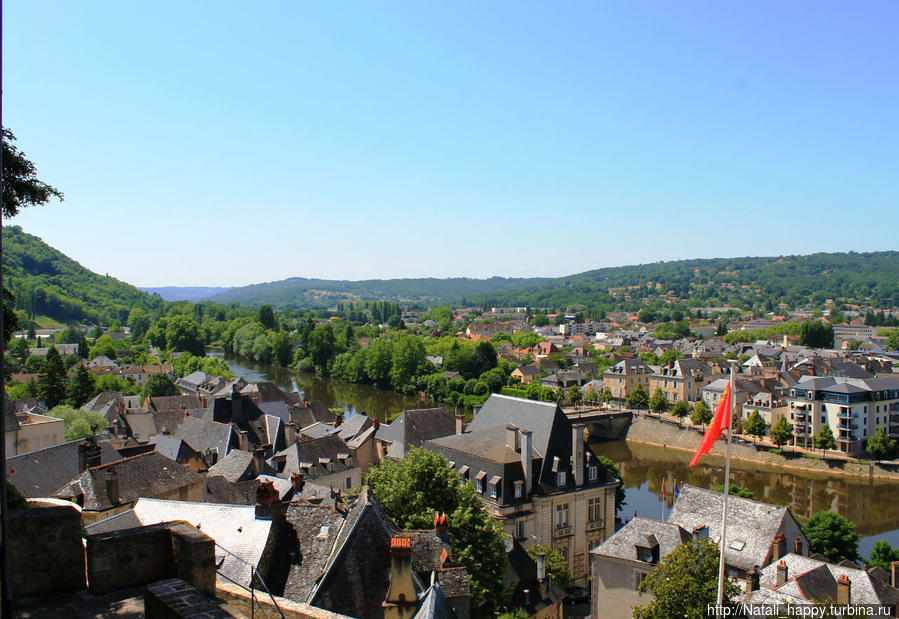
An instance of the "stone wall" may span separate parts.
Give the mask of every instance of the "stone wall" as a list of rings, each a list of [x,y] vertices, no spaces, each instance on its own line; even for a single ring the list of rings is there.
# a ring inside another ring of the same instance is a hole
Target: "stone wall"
[[[195,588],[183,580],[176,578],[171,578],[149,584],[146,588],[144,597],[145,605],[145,616],[149,619],[181,619],[187,617],[202,617],[206,619],[225,619],[234,617],[240,618],[245,616],[221,601],[212,599],[203,595]]]
[[[142,585],[167,578],[178,577],[189,582],[205,595],[213,595],[215,588],[215,573],[214,540],[186,523],[163,523],[155,525],[87,536],[87,566],[89,589],[96,594]]]
[[[50,592],[75,591],[85,589],[85,558],[81,535],[81,510],[77,505],[63,501],[32,501],[32,508],[11,510],[9,514],[9,533],[11,586],[14,597],[38,596]]]
[[[300,602],[296,602],[279,596],[270,596],[263,591],[251,591],[220,579],[217,584],[216,595],[219,599],[227,602],[230,607],[248,616],[260,615],[265,616],[279,616],[276,606],[286,619],[350,619],[349,617]]]

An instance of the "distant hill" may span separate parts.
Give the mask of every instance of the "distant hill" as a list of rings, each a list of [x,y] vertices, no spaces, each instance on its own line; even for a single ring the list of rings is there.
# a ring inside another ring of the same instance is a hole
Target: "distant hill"
[[[552,280],[545,278],[531,278],[523,279],[495,277],[487,279],[455,278],[441,279],[435,278],[368,280],[359,281],[310,279],[299,277],[231,289],[210,299],[219,302],[252,305],[270,304],[277,307],[312,308],[333,308],[341,301],[375,300],[402,303],[416,303],[429,304],[466,301],[469,296],[499,291],[507,291],[542,284]]]
[[[230,287],[190,287],[166,286],[164,287],[139,287],[139,289],[150,294],[157,294],[166,301],[190,301],[195,302],[205,300],[222,293],[230,289]]]
[[[162,304],[162,299],[112,277],[96,274],[45,243],[38,237],[25,233],[20,226],[4,226],[3,231],[3,265],[9,268],[4,282],[16,296],[16,309],[36,315],[46,316],[62,323],[93,323],[100,320],[106,324],[112,317],[124,325],[131,307],[140,306],[150,310]]]
[[[695,307],[728,305],[745,308],[762,308],[774,312],[781,302],[792,308],[808,304],[820,306],[829,298],[836,303],[845,302],[867,304],[882,308],[899,307],[899,251],[864,253],[820,253],[802,256],[753,257],[710,259],[698,259],[599,269],[556,279],[546,283],[509,291],[495,291],[468,297],[476,305],[496,306],[565,307],[574,306],[638,309],[653,301],[680,303]]]

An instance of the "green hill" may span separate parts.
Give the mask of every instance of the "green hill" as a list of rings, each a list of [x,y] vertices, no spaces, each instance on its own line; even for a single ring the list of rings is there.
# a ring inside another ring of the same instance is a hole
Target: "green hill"
[[[35,316],[45,316],[61,323],[108,323],[111,318],[124,324],[132,307],[139,306],[149,309],[157,307],[163,302],[160,297],[148,294],[114,278],[93,273],[62,253],[44,243],[40,238],[26,233],[18,226],[5,226],[3,230],[3,265],[8,268],[4,283],[16,295],[16,309]]]
[[[808,305],[821,306],[828,298],[838,303],[856,303],[883,308],[899,306],[899,251],[867,253],[820,253],[802,256],[752,257],[717,259],[698,259],[599,269],[557,279],[547,283],[513,291],[493,292],[474,296],[469,299],[479,305],[511,305],[564,308],[572,306],[638,309],[652,302],[682,304],[694,307],[730,305],[734,307],[776,310],[781,302],[792,308]]]
[[[221,303],[237,303],[251,305],[269,304],[278,307],[311,308],[333,308],[341,301],[352,301],[373,300],[400,303],[418,303],[429,305],[452,301],[461,301],[472,295],[511,290],[552,281],[546,278],[534,278],[522,279],[494,277],[487,279],[455,278],[442,279],[432,278],[376,280],[363,280],[359,281],[294,278],[231,289],[209,299]]]

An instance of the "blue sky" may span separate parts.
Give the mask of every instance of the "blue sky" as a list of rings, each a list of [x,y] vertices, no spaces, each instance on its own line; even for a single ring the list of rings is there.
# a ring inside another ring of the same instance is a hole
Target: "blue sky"
[[[899,46],[895,44],[899,2],[786,2],[366,2],[161,2],[145,3],[12,0],[4,4],[4,119],[43,178],[66,193],[63,204],[26,210],[12,221],[89,267],[137,285],[238,285],[298,276],[347,279],[432,276],[555,276],[608,266],[685,258],[895,249],[899,218]]]

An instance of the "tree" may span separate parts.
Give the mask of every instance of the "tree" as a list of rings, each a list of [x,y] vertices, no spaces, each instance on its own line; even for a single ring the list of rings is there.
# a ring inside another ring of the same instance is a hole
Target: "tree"
[[[666,396],[658,387],[650,400],[649,405],[655,414],[662,414],[668,410],[670,404]]]
[[[825,324],[818,320],[808,320],[803,322],[800,328],[799,339],[800,345],[815,348],[832,348],[834,344],[834,333],[832,323]]]
[[[3,165],[2,184],[3,218],[10,218],[16,215],[22,207],[45,205],[54,197],[61,201],[65,198],[62,192],[38,179],[36,167],[13,143],[16,139],[13,133],[8,128],[3,128],[2,161]]]
[[[256,319],[266,330],[277,331],[280,329],[277,317],[275,316],[274,311],[271,305],[262,305],[259,309],[256,315]]]
[[[612,460],[605,456],[599,455],[597,458],[598,462],[603,466],[609,476],[619,481],[619,485],[616,489],[615,503],[616,513],[621,510],[626,503],[626,492],[624,486],[622,477],[619,470]]]
[[[165,331],[166,348],[170,351],[176,351],[189,352],[196,356],[205,356],[205,334],[197,322],[188,316],[181,315],[169,319]]]
[[[38,385],[41,398],[48,408],[52,408],[59,404],[65,399],[67,378],[63,362],[55,346],[51,346],[47,353],[38,377]]]
[[[307,349],[317,372],[326,376],[329,372],[331,363],[335,355],[335,339],[332,327],[329,323],[321,326],[316,326],[309,337]]]
[[[65,439],[69,441],[87,437],[93,436],[100,430],[109,426],[108,422],[104,416],[96,412],[73,408],[65,405],[61,405],[53,408],[48,412],[49,416],[54,418],[63,419],[65,427]]]
[[[292,357],[292,350],[289,335],[283,331],[277,331],[271,335],[270,340],[273,360],[280,365],[285,367],[289,365]]]
[[[748,499],[755,500],[756,496],[754,492],[747,488],[736,484],[729,484],[729,494],[733,496],[737,496]],[[724,491],[724,484],[719,484],[716,490],[722,494]]]
[[[77,367],[69,384],[68,391],[67,403],[74,408],[79,408],[84,404],[94,397],[96,388],[96,380],[92,374],[88,372],[85,366],[82,364]]]
[[[896,448],[896,440],[889,438],[883,428],[879,428],[867,441],[867,452],[876,460],[890,459],[894,456]]]
[[[139,387],[133,383],[119,376],[112,374],[104,374],[97,379],[96,384],[96,393],[107,392],[119,392],[125,395],[138,395],[141,391]]]
[[[658,565],[639,585],[640,592],[649,592],[655,597],[649,604],[634,608],[633,618],[638,619],[668,619],[672,617],[683,617],[691,619],[706,619],[707,607],[716,603],[717,597],[719,553],[718,545],[705,538],[699,538],[680,545],[661,560]],[[725,579],[725,604],[739,592],[739,588],[729,579]]]
[[[858,559],[858,545],[860,537],[856,530],[855,525],[842,516],[832,511],[822,511],[816,513],[802,526],[802,530],[809,542],[809,554],[818,553],[824,556],[830,563],[838,563],[846,559],[854,561]]]
[[[374,385],[380,388],[387,388],[390,384],[390,372],[392,368],[392,346],[389,340],[382,338],[378,338],[372,341],[366,353],[364,369],[365,373]]]
[[[180,391],[168,374],[162,372],[150,375],[141,393],[142,399],[148,397],[152,397],[175,396],[180,395]]]
[[[130,330],[130,335],[134,338],[139,338],[147,332],[150,326],[150,318],[147,312],[142,307],[134,307],[130,312],[128,317],[127,324]]]
[[[756,438],[761,438],[765,436],[767,431],[766,425],[764,419],[759,413],[758,409],[754,409],[752,413],[747,418],[743,424],[743,428],[745,433]]]
[[[707,403],[704,400],[700,400],[696,402],[691,418],[692,423],[696,425],[705,425],[712,421],[713,415],[711,410]]]
[[[575,384],[568,389],[567,396],[568,401],[572,404],[577,405],[582,399],[583,395],[579,388]]]
[[[491,602],[490,593],[501,589],[506,568],[505,535],[501,525],[488,514],[470,483],[460,485],[458,475],[444,457],[422,448],[413,447],[402,461],[384,461],[366,472],[364,482],[369,485],[383,512],[402,529],[423,529],[432,527],[435,516],[446,513],[449,519],[454,564],[467,568],[470,575],[473,606]]]
[[[630,408],[638,408],[636,409],[644,408],[649,404],[649,397],[646,391],[641,384],[639,384],[627,395],[626,402]]]
[[[568,567],[568,562],[561,552],[551,547],[540,544],[534,544],[527,549],[527,553],[530,558],[536,562],[539,554],[544,552],[546,571],[552,578],[552,582],[563,589],[567,588],[570,581],[570,573]]]
[[[792,426],[785,417],[781,417],[768,431],[768,436],[779,448],[790,441],[793,437],[793,430]]]
[[[891,564],[895,561],[899,561],[899,548],[893,548],[888,540],[878,540],[873,546],[870,558],[867,562],[869,567],[877,566],[889,572],[891,571]]]
[[[822,449],[822,453],[828,449],[834,449],[836,446],[835,438],[829,424],[824,424],[814,438],[814,444],[816,448]]]
[[[682,400],[678,400],[672,408],[671,413],[672,415],[682,421],[684,418],[690,414],[690,407],[688,403]]]

